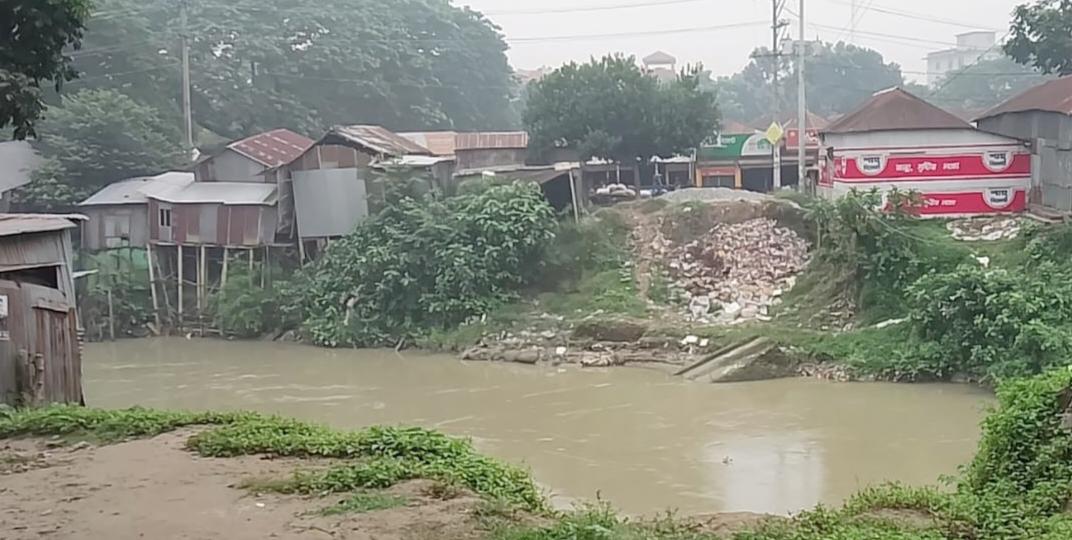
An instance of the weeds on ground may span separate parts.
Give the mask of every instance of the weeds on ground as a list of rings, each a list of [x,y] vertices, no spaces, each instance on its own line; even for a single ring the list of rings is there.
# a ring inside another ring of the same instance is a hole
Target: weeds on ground
[[[323,516],[330,516],[348,514],[357,514],[390,509],[407,505],[410,501],[405,497],[373,492],[358,492],[334,505],[322,509],[318,513]]]

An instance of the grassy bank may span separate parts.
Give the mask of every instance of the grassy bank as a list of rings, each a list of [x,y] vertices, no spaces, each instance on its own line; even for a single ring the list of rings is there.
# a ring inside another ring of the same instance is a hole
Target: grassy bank
[[[565,513],[552,512],[527,472],[478,454],[469,443],[423,429],[377,427],[348,432],[281,418],[248,413],[176,413],[139,409],[108,411],[62,407],[20,411],[0,411],[0,438],[43,436],[108,443],[158,434],[186,426],[206,426],[187,441],[189,450],[204,456],[225,457],[262,454],[305,458],[311,466],[279,481],[246,484],[246,488],[318,496],[340,492],[353,495],[340,504],[326,508],[323,513],[372,512],[403,504],[403,500],[380,491],[404,480],[422,478],[438,480],[442,490],[467,489],[487,499],[481,514],[487,538],[494,540],[608,540],[612,539],[695,540],[729,538],[736,540],[1056,540],[1072,538],[1072,517],[1064,511],[1072,495],[1072,436],[1061,424],[1072,400],[1072,371],[1063,369],[1045,375],[1004,383],[998,393],[999,405],[985,421],[978,454],[944,490],[886,485],[861,491],[839,508],[817,508],[790,519],[775,519],[727,536],[707,530],[695,521],[667,517],[650,521],[625,519],[601,503]],[[517,520],[518,512],[541,519]]]

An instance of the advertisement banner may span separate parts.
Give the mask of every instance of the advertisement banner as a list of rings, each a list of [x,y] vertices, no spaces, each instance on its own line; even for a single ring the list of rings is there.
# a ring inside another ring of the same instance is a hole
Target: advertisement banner
[[[787,148],[790,149],[797,148],[799,143],[799,129],[789,129],[786,134],[785,143]],[[806,133],[807,138],[805,142],[806,148],[813,149],[819,147],[820,143],[819,133],[818,130],[807,130]]]
[[[1014,153],[1006,151],[996,151],[983,154],[947,156],[902,156],[882,154],[864,155],[853,157],[840,157],[835,160],[835,180],[842,182],[864,183],[884,182],[903,180],[945,180],[957,178],[975,179],[1021,177],[1029,177],[1031,172],[1031,155],[1024,153]]]
[[[988,189],[974,192],[956,193],[928,193],[923,195],[924,205],[920,214],[933,216],[946,215],[967,215],[1024,212],[1027,207],[1027,200],[1026,189],[1002,189]]]

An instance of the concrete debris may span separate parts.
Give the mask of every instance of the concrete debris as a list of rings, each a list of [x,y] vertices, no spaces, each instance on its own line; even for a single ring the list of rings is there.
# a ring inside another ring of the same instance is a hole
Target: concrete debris
[[[808,243],[790,229],[778,227],[772,219],[760,218],[733,225],[717,224],[699,240],[679,246],[670,246],[666,241],[656,240],[652,247],[656,254],[666,260],[672,289],[682,298],[687,299],[687,316],[694,321],[706,323],[729,323],[769,319],[770,308],[778,304],[783,293],[791,289],[796,281],[795,275],[802,271],[808,262]]]
[[[955,239],[968,242],[1010,240],[1019,236],[1021,228],[1021,220],[1015,217],[1001,216],[999,217],[981,217],[964,219],[952,221],[947,224],[947,228]]]
[[[742,190],[738,190],[726,188],[686,188],[667,193],[660,198],[673,203],[698,202],[723,201],[765,201],[773,199],[770,195]]]

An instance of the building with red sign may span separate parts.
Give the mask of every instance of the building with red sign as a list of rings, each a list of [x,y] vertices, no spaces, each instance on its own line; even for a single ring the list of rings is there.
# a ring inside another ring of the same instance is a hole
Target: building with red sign
[[[923,214],[930,216],[959,216],[1021,212],[1025,210],[1031,181],[1031,154],[1024,142],[1017,139],[980,131],[961,119],[901,89],[897,88],[877,93],[860,107],[822,130],[823,160],[818,186],[820,193],[829,196],[840,196],[852,190],[877,189],[884,192],[894,189],[919,192],[924,198]]]

